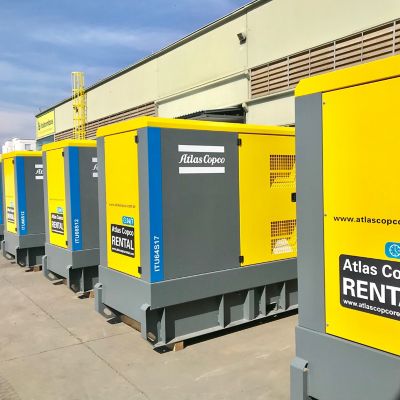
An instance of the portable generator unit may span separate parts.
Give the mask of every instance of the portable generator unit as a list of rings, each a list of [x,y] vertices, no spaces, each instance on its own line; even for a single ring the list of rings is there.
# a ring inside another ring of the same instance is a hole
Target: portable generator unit
[[[43,146],[44,175],[44,191],[46,226],[46,254],[43,258],[43,274],[51,280],[66,278],[68,287],[77,292],[84,292],[92,289],[98,278],[99,250],[98,227],[98,212],[97,161],[96,140],[64,140],[57,142]]]
[[[297,209],[298,223],[299,325],[296,330],[296,356],[291,369],[291,400],[315,399],[320,400],[400,400],[400,208],[397,184],[400,114],[400,55],[300,81],[296,91],[296,146],[298,165],[298,198]]]
[[[105,315],[105,307],[117,314],[123,314],[139,323],[142,336],[155,347],[165,346],[182,340],[297,308],[297,299],[294,128],[274,127],[143,117],[99,128],[97,135],[99,170],[100,257],[99,280],[95,292],[97,310]]]
[[[43,184],[43,172],[42,153],[37,151],[17,151],[3,154],[2,158],[3,170],[4,214],[5,222],[4,239],[2,245],[3,255],[9,259],[15,259],[20,266],[27,267],[41,264],[41,259],[44,253],[45,234],[44,225]]]

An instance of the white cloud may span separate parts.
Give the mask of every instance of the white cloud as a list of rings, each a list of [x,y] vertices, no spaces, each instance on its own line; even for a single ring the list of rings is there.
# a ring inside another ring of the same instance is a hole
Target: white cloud
[[[0,105],[0,142],[4,143],[3,142],[8,139],[13,137],[26,138],[35,138],[35,123],[34,112],[32,109],[10,105]]]

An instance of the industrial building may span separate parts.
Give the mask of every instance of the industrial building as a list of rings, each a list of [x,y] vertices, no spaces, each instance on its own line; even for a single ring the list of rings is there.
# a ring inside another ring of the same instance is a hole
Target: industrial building
[[[87,138],[93,138],[98,127],[142,115],[178,118],[190,118],[272,125],[294,125],[294,88],[301,78],[307,77],[398,53],[400,49],[400,2],[396,0],[369,1],[353,0],[320,1],[316,0],[256,0],[140,61],[98,82],[87,88]],[[36,136],[39,147],[44,143],[72,138],[73,113],[71,97],[49,107],[36,116]]]

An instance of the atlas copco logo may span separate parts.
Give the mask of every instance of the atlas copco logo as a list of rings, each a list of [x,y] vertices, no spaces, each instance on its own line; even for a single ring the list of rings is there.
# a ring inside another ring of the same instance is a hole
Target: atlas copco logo
[[[98,176],[98,168],[97,157],[93,157],[92,160],[92,177],[97,178]]]
[[[225,152],[225,147],[223,146],[190,145],[178,145],[179,161],[179,174],[224,174],[226,161]]]
[[[35,164],[35,179],[38,180],[43,180],[43,164]]]

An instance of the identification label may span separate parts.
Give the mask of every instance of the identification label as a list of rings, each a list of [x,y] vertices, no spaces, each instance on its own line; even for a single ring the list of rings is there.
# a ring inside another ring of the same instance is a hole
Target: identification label
[[[7,218],[8,222],[14,223],[15,221],[15,211],[14,207],[7,207]]]
[[[400,321],[400,262],[391,261],[346,255],[340,255],[339,259],[340,269],[340,300],[343,307],[349,308],[363,312],[369,313]]]
[[[57,213],[51,213],[51,229],[53,233],[64,235],[64,218],[63,214]]]
[[[134,228],[115,224],[111,224],[111,248],[112,252],[119,253],[131,257],[135,257],[135,243]]]

